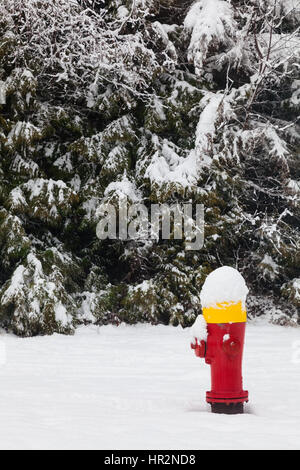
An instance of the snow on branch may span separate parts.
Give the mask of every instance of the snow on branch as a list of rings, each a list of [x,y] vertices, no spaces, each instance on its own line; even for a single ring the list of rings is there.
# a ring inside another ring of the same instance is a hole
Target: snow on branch
[[[207,58],[210,53],[216,53],[221,46],[233,46],[233,42],[237,29],[237,25],[234,19],[234,13],[230,4],[222,0],[199,0],[192,6],[187,15],[184,22],[185,28],[191,32],[191,38],[188,53],[188,60],[194,64],[196,74],[201,76],[203,72],[203,66]]]
[[[17,65],[25,62],[38,78],[44,94],[53,92],[54,87],[64,99],[89,101],[91,107],[93,103],[91,95],[97,96],[99,88],[105,89],[109,83],[129,91],[134,94],[140,95],[147,91],[153,76],[159,71],[161,67],[153,50],[147,47],[143,34],[137,30],[132,34],[120,34],[118,27],[118,23],[107,26],[102,10],[98,13],[67,0],[46,0],[42,2],[34,0],[25,3],[18,0],[6,0],[0,7],[0,15],[6,18],[7,31],[3,33],[13,35],[13,40],[19,45],[13,53],[12,61]],[[165,37],[165,47],[170,50],[170,45]]]

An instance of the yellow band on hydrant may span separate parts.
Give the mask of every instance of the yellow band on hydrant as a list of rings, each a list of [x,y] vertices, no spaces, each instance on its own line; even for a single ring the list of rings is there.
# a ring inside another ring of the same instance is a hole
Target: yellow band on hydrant
[[[207,323],[238,323],[247,321],[247,314],[245,309],[241,302],[237,303],[232,303],[224,302],[223,304],[219,303],[213,307],[203,308],[203,315]]]

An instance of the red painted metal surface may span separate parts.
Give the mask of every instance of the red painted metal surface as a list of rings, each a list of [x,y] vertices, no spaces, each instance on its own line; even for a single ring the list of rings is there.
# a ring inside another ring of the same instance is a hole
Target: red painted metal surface
[[[207,402],[213,404],[219,403],[228,404],[248,402],[248,391],[243,391],[242,365],[244,342],[246,322],[241,323],[207,324],[207,332],[208,330],[207,342],[203,341],[199,344],[191,345],[198,357],[205,357],[205,362],[211,366],[211,391],[207,392],[206,397]]]

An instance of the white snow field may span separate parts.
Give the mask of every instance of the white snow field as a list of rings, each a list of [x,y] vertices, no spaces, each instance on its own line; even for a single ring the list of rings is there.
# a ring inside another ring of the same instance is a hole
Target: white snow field
[[[196,358],[189,347],[190,331],[179,327],[141,325],[131,326],[81,327],[73,337],[59,335],[22,339],[4,333],[0,335],[1,362],[0,371],[0,449],[232,449],[300,449],[300,328],[274,326],[261,321],[247,325],[247,332],[244,363],[244,385],[249,391],[250,400],[244,415],[213,415],[205,401],[205,391],[210,388],[210,370],[203,360]]]

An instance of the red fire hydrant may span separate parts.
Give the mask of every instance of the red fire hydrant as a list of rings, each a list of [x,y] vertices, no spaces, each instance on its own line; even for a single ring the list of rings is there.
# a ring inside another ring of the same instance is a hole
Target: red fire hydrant
[[[248,290],[244,280],[238,271],[229,267],[223,267],[216,270],[207,277],[200,295],[203,309],[203,317],[199,316],[193,328],[193,341],[190,346],[195,350],[196,356],[205,358],[205,362],[211,366],[211,391],[206,393],[206,401],[211,404],[212,412],[230,414],[243,413],[243,403],[248,401],[248,392],[243,390],[242,364],[245,330],[247,318],[245,304],[246,297]]]

